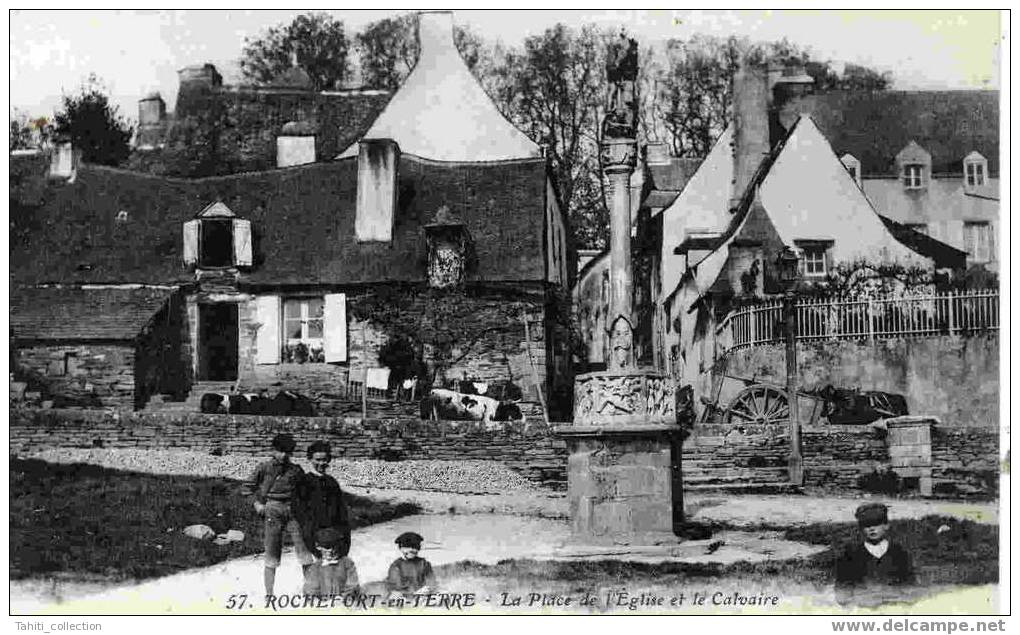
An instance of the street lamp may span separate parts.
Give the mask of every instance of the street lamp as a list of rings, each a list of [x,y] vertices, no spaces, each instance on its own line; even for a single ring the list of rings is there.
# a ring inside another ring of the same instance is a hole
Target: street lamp
[[[798,371],[796,345],[797,332],[795,287],[799,279],[799,253],[788,246],[778,255],[777,262],[779,278],[785,291],[783,302],[783,319],[785,327],[786,361],[786,389],[788,398],[790,434],[789,477],[791,483],[795,485],[803,485],[803,460],[801,452],[801,435],[799,415],[799,405],[797,396],[798,382]]]

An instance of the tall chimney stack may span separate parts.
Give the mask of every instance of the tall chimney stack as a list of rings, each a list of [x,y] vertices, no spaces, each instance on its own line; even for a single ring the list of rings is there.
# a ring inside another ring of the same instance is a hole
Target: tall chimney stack
[[[730,206],[731,212],[737,207],[760,165],[770,152],[768,81],[766,68],[743,61],[735,74],[733,80],[733,101],[734,133],[732,142],[733,164],[733,179]]]

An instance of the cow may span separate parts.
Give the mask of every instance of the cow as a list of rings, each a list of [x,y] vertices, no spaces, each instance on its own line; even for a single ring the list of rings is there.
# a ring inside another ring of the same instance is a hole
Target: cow
[[[501,402],[497,399],[479,394],[466,394],[447,389],[433,389],[420,403],[420,414],[422,419],[434,419],[480,421],[489,429],[497,426],[490,425],[494,422],[523,421],[524,417],[517,404],[509,401]]]
[[[200,402],[200,412],[208,414],[227,414],[229,411],[230,397],[228,394],[214,393],[204,393]]]

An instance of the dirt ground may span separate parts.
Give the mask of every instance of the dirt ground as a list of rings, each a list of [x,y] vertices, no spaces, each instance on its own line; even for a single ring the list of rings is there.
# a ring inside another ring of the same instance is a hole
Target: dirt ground
[[[401,531],[414,530],[427,536],[423,555],[438,566],[463,561],[492,564],[509,559],[555,559],[569,532],[563,495],[525,492],[503,495],[471,495],[348,487],[354,493],[382,500],[415,502],[427,513],[367,527],[354,533],[352,553],[363,584],[381,580],[397,552],[391,541]],[[246,611],[261,611],[261,556],[253,556],[138,584],[104,587],[102,581],[78,582],[56,579],[12,582],[10,599],[12,613],[223,613],[238,609],[227,609],[230,596],[246,595]],[[848,522],[861,499],[796,496],[733,496],[700,494],[688,497],[684,504],[689,518],[695,521],[718,521],[733,526],[791,526],[821,522]],[[829,590],[808,584],[778,587],[766,581],[751,589],[746,580],[718,578],[699,583],[709,595],[708,604],[667,607],[662,611],[701,612],[752,612],[763,609],[753,606],[712,605],[711,596],[720,592],[719,602],[736,593],[747,597],[765,595],[781,597],[783,612],[840,612]],[[777,535],[734,533],[711,557],[699,556],[691,562],[729,562],[756,558],[755,553],[778,560],[814,554],[818,547],[783,540]],[[991,524],[998,523],[998,509],[994,504],[911,500],[887,500],[893,519],[939,514]],[[466,571],[445,581],[443,590],[484,594],[490,601],[471,609],[475,612],[546,610],[541,606],[503,607],[501,593],[520,594],[524,603],[535,589],[516,589],[512,580],[481,579]],[[277,593],[297,593],[301,589],[299,568],[288,553],[278,575]],[[969,604],[989,605],[997,600],[995,585],[968,588]],[[685,589],[652,587],[640,591],[669,600]],[[573,609],[581,612],[631,610],[627,607],[579,606]],[[571,583],[552,585],[547,591],[553,595],[570,595]],[[662,561],[662,555],[624,558],[632,561]],[[943,589],[926,589],[921,606]],[[659,611],[661,606],[638,606],[641,611]],[[685,562],[695,551],[677,558]],[[614,590],[608,584],[599,593]]]

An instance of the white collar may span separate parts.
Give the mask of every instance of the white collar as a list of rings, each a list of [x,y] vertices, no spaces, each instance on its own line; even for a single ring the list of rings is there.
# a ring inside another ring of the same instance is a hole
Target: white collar
[[[888,550],[889,544],[888,539],[884,539],[875,545],[866,541],[864,543],[865,549],[873,556],[878,559],[882,558]]]

